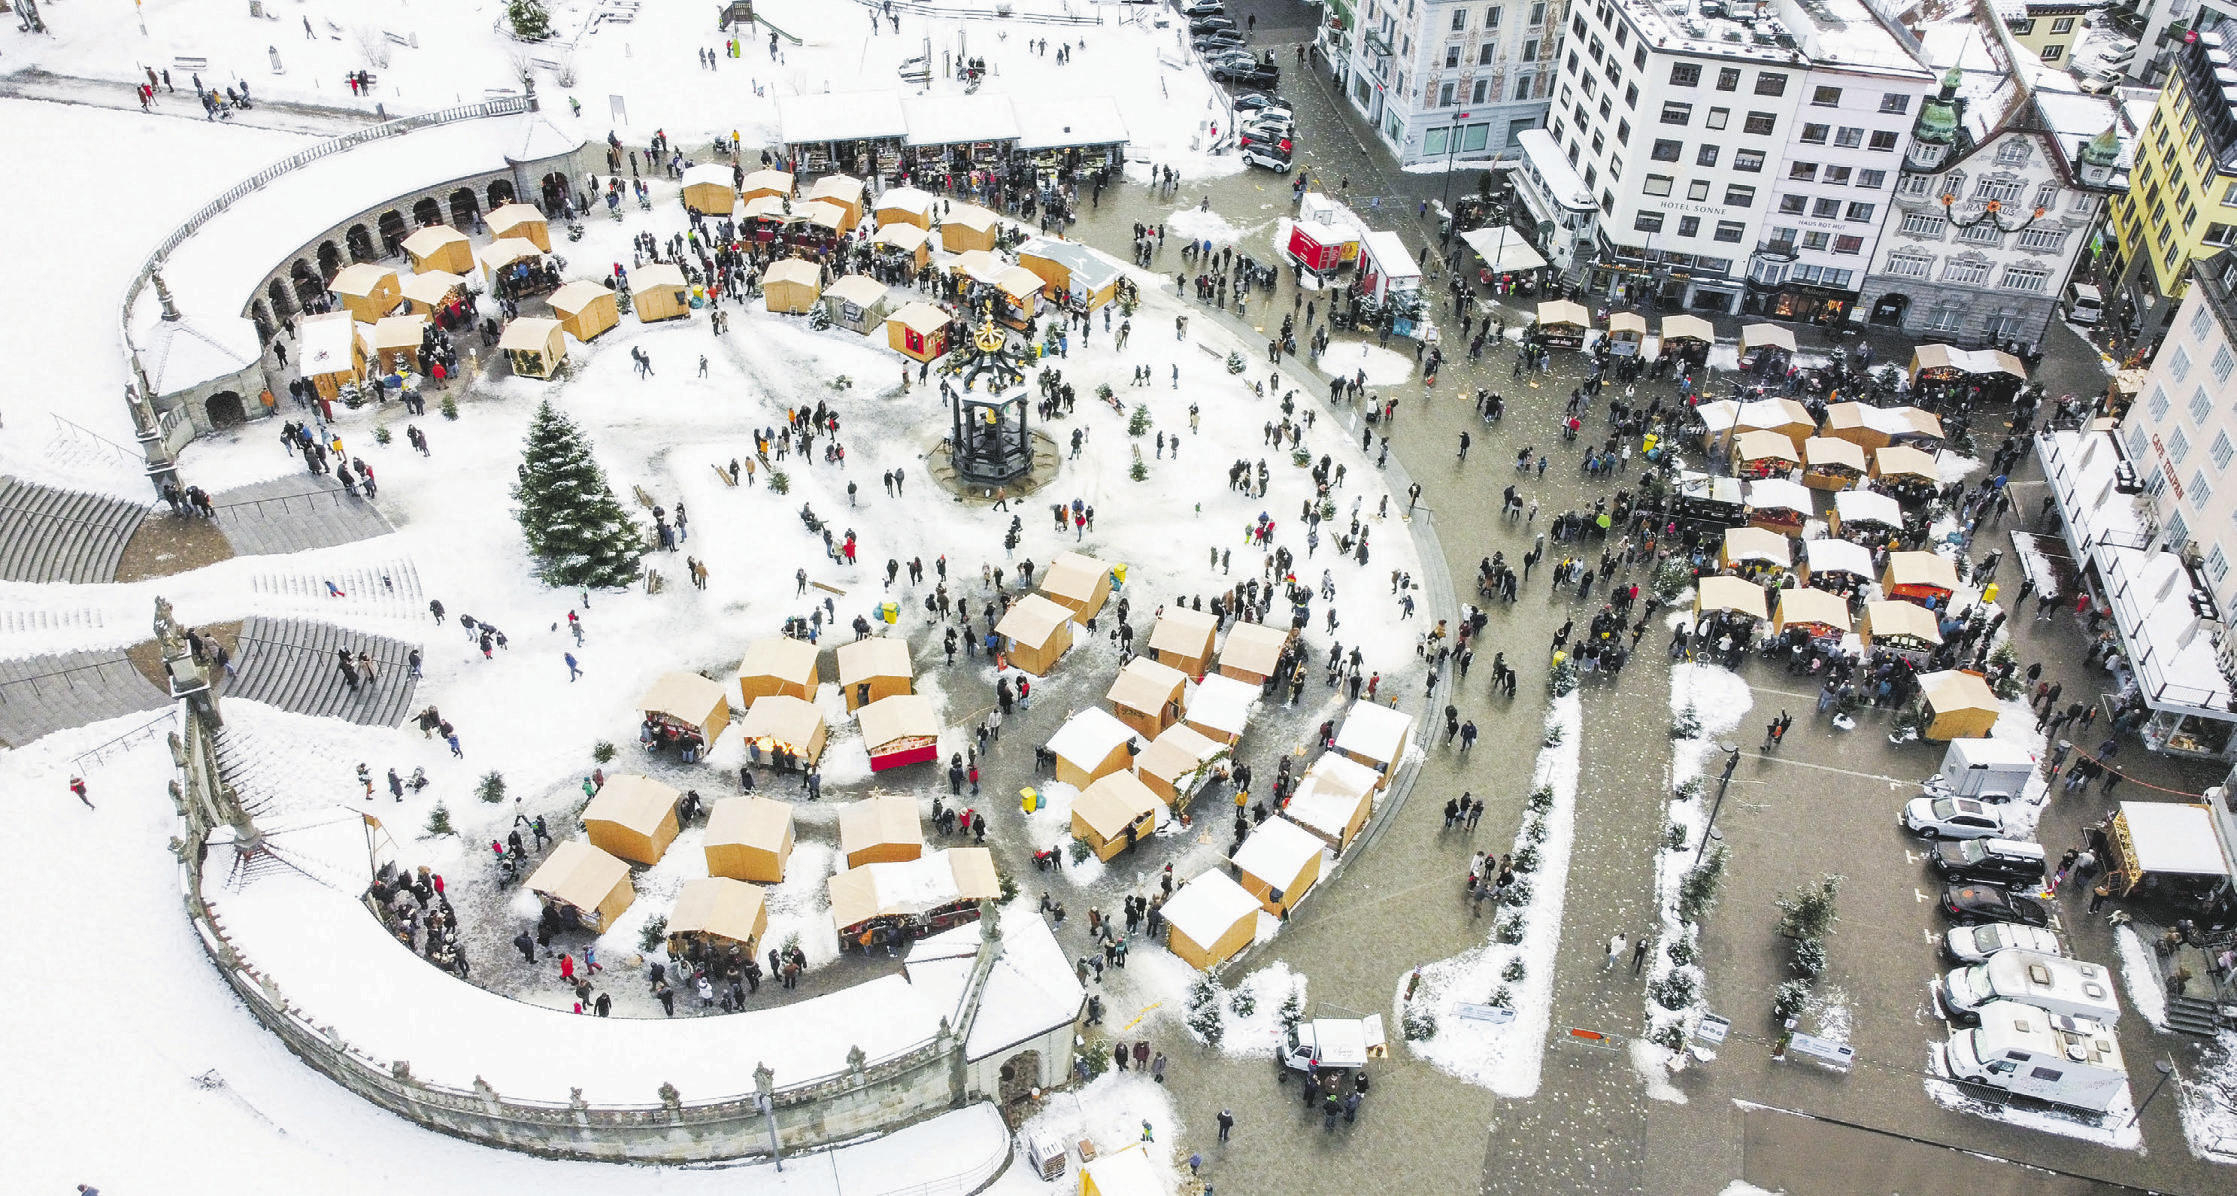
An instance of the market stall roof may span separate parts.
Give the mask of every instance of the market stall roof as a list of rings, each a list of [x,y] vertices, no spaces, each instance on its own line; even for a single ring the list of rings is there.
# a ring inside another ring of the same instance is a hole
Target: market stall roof
[[[597,911],[619,883],[629,878],[629,867],[625,862],[581,840],[566,840],[557,844],[528,879],[525,886],[531,891],[548,896],[581,910]]]
[[[1208,946],[1219,942],[1236,923],[1246,918],[1254,920],[1262,908],[1259,900],[1223,871],[1214,869],[1199,874],[1180,887],[1161,908],[1163,918],[1192,942]]]
[[[1609,314],[1607,325],[1610,333],[1627,331],[1638,333],[1643,337],[1647,330],[1647,323],[1643,316],[1634,312],[1620,311]]]
[[[1333,745],[1337,751],[1355,754],[1388,765],[1393,765],[1413,724],[1412,717],[1388,706],[1354,700]]]
[[[1762,347],[1778,347],[1792,354],[1797,348],[1792,332],[1776,325],[1759,323],[1743,326],[1740,351],[1744,354]]]
[[[1776,624],[1781,627],[1798,624],[1822,625],[1832,627],[1845,634],[1853,629],[1847,601],[1827,591],[1806,587],[1780,589]]]
[[[1940,644],[1942,639],[1934,613],[1916,604],[1899,600],[1876,600],[1866,604],[1864,618],[1875,638],[1886,636],[1913,638],[1929,644]]]
[[[1010,266],[1002,271],[994,281],[996,286],[1007,295],[1019,299],[1038,294],[1045,284],[1040,276],[1021,266]]]
[[[711,808],[704,831],[705,846],[740,845],[775,852],[783,846],[793,822],[793,807],[788,803],[756,795],[745,795],[718,799]]]
[[[1570,325],[1589,330],[1592,326],[1591,314],[1581,303],[1565,300],[1546,300],[1539,303],[1537,309],[1537,321],[1541,326]]]
[[[1122,770],[1103,776],[1078,794],[1072,808],[1074,816],[1082,821],[1100,838],[1107,842],[1122,836],[1126,828],[1164,805],[1164,801],[1131,772]]]
[[[1880,524],[1895,528],[1903,527],[1903,518],[1900,505],[1893,498],[1868,490],[1839,491],[1834,495],[1835,510],[1843,526],[1859,522]]]
[[[796,210],[798,215],[810,222],[838,232],[845,229],[851,217],[849,210],[843,205],[828,199],[813,199],[803,204]]]
[[[1217,673],[1208,673],[1190,695],[1187,702],[1185,719],[1197,726],[1239,737],[1248,726],[1252,707],[1260,698],[1259,686]]]
[[[1921,435],[1940,441],[1946,436],[1939,415],[1914,406],[1901,406],[1892,408],[1874,409],[1884,411],[1892,435]]]
[[[1736,561],[1761,561],[1783,567],[1791,564],[1791,541],[1789,537],[1768,529],[1753,527],[1727,528],[1724,535],[1723,553],[1726,558]]]
[[[959,254],[947,264],[950,272],[961,271],[977,281],[988,284],[994,284],[1004,271],[1010,268],[1010,264],[994,253],[986,250],[970,250]]]
[[[1022,258],[1030,257],[1045,259],[1062,265],[1070,275],[1070,289],[1077,292],[1098,292],[1116,282],[1123,275],[1123,266],[1114,258],[1080,242],[1042,237],[1032,237],[1018,246],[1017,253]]]
[[[1938,343],[1928,343],[1915,346],[1910,372],[1915,374],[1922,370],[1935,369],[1955,369],[1969,373],[1970,360],[1965,351],[1954,346]]]
[[[1016,106],[1017,148],[1026,151],[1125,144],[1130,140],[1130,133],[1118,104],[1109,96],[1063,97],[1037,97],[1034,103]]]
[[[1921,692],[1938,715],[1961,710],[1975,710],[1996,713],[2002,711],[1998,700],[1982,676],[1966,671],[1947,670],[1919,675],[1918,680]]]
[[[943,213],[941,218],[942,224],[953,223],[972,229],[982,231],[995,227],[1001,218],[991,210],[972,204],[954,204]]]
[[[770,264],[763,273],[762,282],[765,287],[774,284],[794,284],[820,288],[821,280],[821,267],[815,262],[800,258],[786,258]]]
[[[1218,660],[1222,667],[1230,666],[1261,676],[1271,676],[1291,636],[1286,629],[1261,623],[1239,622],[1233,626],[1219,649]]]
[[[787,198],[774,195],[763,194],[745,201],[740,211],[740,218],[744,220],[767,219],[785,222],[805,218],[802,214],[789,208]]]
[[[1050,751],[1069,761],[1092,763],[1103,761],[1115,748],[1136,736],[1135,732],[1107,711],[1099,707],[1090,707],[1074,712],[1046,744]]]
[[[934,305],[919,301],[910,303],[887,317],[889,322],[898,323],[911,330],[928,335],[946,326],[952,318],[946,310]]]
[[[928,213],[936,198],[929,193],[911,186],[898,186],[889,188],[879,195],[872,206],[875,211],[895,210],[917,215]]]
[[[1147,646],[1156,651],[1168,651],[1191,657],[1206,651],[1216,630],[1217,620],[1207,614],[1183,608],[1175,603],[1157,615]]]
[[[827,884],[833,926],[843,930],[874,918],[918,915],[965,900],[980,901],[1000,899],[999,881],[988,848],[957,848],[927,853],[912,861],[871,863],[851,868],[830,877]]]
[[[2119,803],[2119,812],[2134,850],[2134,862],[2142,873],[2229,876],[2237,871],[2223,853],[2209,806],[2191,803],[2127,801]]]
[[[374,350],[418,349],[429,318],[423,314],[410,315],[385,317],[374,324],[370,340]]]
[[[981,142],[1004,142],[1017,140],[1019,129],[1011,99],[1006,95],[980,92],[966,94],[910,96],[900,102],[907,131],[904,143],[911,146],[939,146]]]
[[[929,231],[912,224],[897,221],[881,224],[872,238],[873,244],[893,247],[907,253],[914,253],[927,242],[931,235]]]
[[[1228,749],[1185,723],[1176,723],[1161,732],[1134,760],[1137,773],[1158,778],[1171,785]]]
[[[688,879],[681,888],[667,920],[668,934],[706,934],[744,943],[757,939],[766,927],[764,893],[760,886],[724,877]]]
[[[850,688],[860,682],[886,677],[913,678],[914,669],[907,641],[899,636],[878,635],[840,645],[835,653],[840,685]]]
[[[580,820],[608,822],[649,837],[676,807],[680,795],[674,788],[642,775],[624,773],[610,776],[580,814]]]
[[[467,242],[468,238],[456,229],[446,225],[437,224],[421,228],[405,239],[402,245],[406,252],[416,259],[424,259],[437,253],[449,244]]]
[[[1759,429],[1740,433],[1735,439],[1734,452],[1741,461],[1778,460],[1799,464],[1801,460],[1790,437],[1775,431]]]
[[[940,730],[940,722],[929,696],[921,694],[898,694],[867,703],[857,708],[855,714],[864,744],[871,749],[909,737],[936,737]]]
[[[511,321],[504,329],[498,347],[502,350],[540,352],[548,348],[552,334],[561,328],[560,321],[539,317],[520,317]]]
[[[511,230],[524,224],[549,223],[542,211],[530,204],[515,202],[498,207],[484,216],[484,222],[497,240],[509,237]],[[730,176],[729,167],[699,167],[685,171],[684,182],[687,186],[694,181],[694,171],[718,170],[719,175],[705,181],[716,181],[727,186]]]
[[[773,192],[775,196],[789,196],[794,188],[794,178],[792,174],[780,170],[764,169],[751,172],[745,175],[740,189],[742,193]]]
[[[373,263],[359,262],[344,267],[336,273],[328,286],[328,290],[336,294],[355,296],[370,295],[380,288],[385,281],[393,282],[396,273],[393,269]]]
[[[791,145],[868,140],[893,140],[905,137],[909,130],[899,95],[891,90],[845,93],[816,93],[776,96],[777,122],[782,142]]]
[[[1943,344],[1922,344],[1915,348],[1910,372],[1915,375],[1922,370],[1947,369],[1971,376],[2002,374],[2024,381],[2029,377],[2024,363],[2011,354],[1996,349],[1966,350]]]
[[[519,260],[541,257],[544,251],[531,240],[524,238],[502,238],[492,242],[481,251],[479,257],[485,269],[494,270],[504,268]]]
[[[658,713],[703,727],[715,709],[728,703],[723,685],[695,673],[671,672],[660,677],[644,695],[637,708],[648,713]],[[557,328],[556,321],[539,321]],[[515,320],[515,326],[529,321]]]
[[[1083,603],[1091,599],[1099,585],[1110,572],[1110,566],[1101,560],[1073,551],[1065,551],[1049,564],[1043,572],[1039,588],[1048,595]]]
[[[300,372],[312,376],[340,372],[354,368],[358,334],[355,322],[346,309],[302,320],[299,325],[297,358]]]
[[[842,855],[847,857],[885,845],[922,845],[922,833],[917,804],[913,797],[898,794],[870,798],[841,807],[838,818]]]
[[[564,284],[552,293],[547,300],[553,310],[563,315],[574,315],[601,297],[611,296],[613,292],[599,282],[588,280],[574,280]]]
[[[631,295],[640,296],[658,290],[676,290],[685,288],[688,284],[680,268],[674,263],[658,262],[645,265],[632,272],[629,277]]]
[[[1814,513],[1814,503],[1811,490],[1799,483],[1783,479],[1767,478],[1746,483],[1745,504],[1752,509],[1783,509],[1801,512],[1806,516]]]
[[[822,725],[821,711],[814,703],[784,694],[771,694],[758,697],[753,701],[740,725],[744,737],[749,740],[769,738],[781,744],[799,746],[811,744]]]
[[[819,179],[809,193],[808,198],[813,201],[831,202],[842,206],[851,207],[861,204],[867,188],[862,180],[849,175],[833,174]]]
[[[1028,595],[1014,603],[995,628],[995,634],[1033,645],[1045,644],[1058,627],[1070,619],[1072,611],[1037,593]]]
[[[849,274],[838,279],[821,293],[827,297],[833,297],[866,309],[881,301],[891,289],[888,285],[869,275],[861,274]],[[903,225],[899,227],[913,229],[913,226]]]
[[[1488,268],[1495,271],[1510,272],[1539,268],[1547,265],[1547,260],[1511,225],[1501,224],[1495,227],[1484,227],[1462,234],[1461,240],[1480,256]]]
[[[1135,656],[1121,668],[1106,693],[1106,699],[1119,707],[1147,712],[1157,712],[1187,683],[1188,677],[1178,670],[1144,656]]]
[[[1807,409],[1799,401],[1789,398],[1776,397],[1752,400],[1740,405],[1736,415],[1736,426],[1743,429],[1760,429],[1769,430],[1792,429],[1805,437],[1815,434],[1816,423]]]
[[[1812,572],[1844,572],[1866,579],[1874,575],[1871,552],[1863,546],[1851,541],[1830,538],[1804,541],[1804,559]],[[1908,607],[1917,608],[1908,603],[1903,603]]]
[[[1273,817],[1255,827],[1231,858],[1231,862],[1245,873],[1283,886],[1310,862],[1317,859],[1326,846],[1320,838],[1284,817]]]
[[[1803,446],[1804,463],[1810,468],[1839,467],[1850,469],[1862,474],[1868,467],[1863,448],[1851,441],[1816,435],[1806,440]]]
[[[817,675],[818,648],[812,642],[787,636],[776,636],[753,641],[748,644],[736,674],[740,677],[773,677],[788,681],[803,682],[812,689]]]
[[[1339,752],[1326,751],[1319,756],[1305,774],[1307,780],[1322,788],[1345,793],[1365,793],[1376,788],[1378,775],[1373,769]]]
[[[1925,585],[1953,591],[1960,585],[1954,563],[1948,558],[1936,553],[1921,551],[1895,551],[1888,554],[1886,572],[1888,580],[1894,585]]]
[[[1887,446],[1874,451],[1878,477],[1914,477],[1930,482],[1939,482],[1939,470],[1934,456],[1920,450],[1903,446]]]
[[[1337,753],[1325,753],[1305,775],[1284,811],[1285,816],[1331,841],[1341,841],[1355,819],[1363,817],[1362,806],[1370,800],[1377,778],[1373,770]]]
[[[1679,339],[1690,339],[1711,343],[1716,339],[1713,325],[1707,320],[1696,316],[1676,315],[1663,318],[1660,325],[1660,336],[1665,343]]]
[[[1701,577],[1697,584],[1696,614],[1715,612],[1728,612],[1746,615],[1764,621],[1769,615],[1765,593],[1760,585],[1741,578],[1723,575]]]
[[[405,299],[432,307],[442,302],[464,285],[464,277],[442,270],[430,270],[413,274],[402,282],[400,290]],[[552,298],[557,299],[558,291]]]
[[[1732,400],[1715,400],[1699,404],[1694,410],[1697,417],[1701,419],[1710,435],[1714,436],[1734,428],[1738,422],[1739,404]]]

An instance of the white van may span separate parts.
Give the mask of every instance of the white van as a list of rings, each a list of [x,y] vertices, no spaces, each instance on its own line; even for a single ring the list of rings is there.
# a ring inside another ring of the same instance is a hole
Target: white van
[[[2103,315],[2103,302],[2101,293],[2095,286],[2085,283],[2075,282],[2068,287],[2064,302],[2065,318],[2072,323],[2087,325],[2099,324]]]
[[[2061,1105],[2103,1113],[2118,1103],[2127,1092],[2127,1074],[2116,1038],[2104,1027],[2085,1020],[2062,1017],[2012,1001],[1994,1001],[1982,1007],[1980,1027],[1955,1031],[1942,1049],[1943,1060],[1952,1079]]]
[[[2084,1018],[2108,1027],[2117,1025],[2121,1010],[2109,971],[2101,965],[2030,950],[2010,950],[1996,953],[1984,962],[1950,971],[1942,983],[1943,1000],[1954,1017],[1970,1021],[1990,1001],[2011,1000],[2069,1017]]]

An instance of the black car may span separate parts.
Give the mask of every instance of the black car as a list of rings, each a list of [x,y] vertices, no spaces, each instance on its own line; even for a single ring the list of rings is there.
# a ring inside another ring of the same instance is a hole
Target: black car
[[[1216,65],[1212,72],[1214,79],[1239,86],[1260,87],[1271,87],[1277,84],[1279,79],[1279,69],[1266,63],[1233,60]]]
[[[1205,34],[1220,31],[1234,31],[1237,27],[1233,20],[1223,15],[1209,15],[1196,18],[1190,22],[1190,33],[1195,34]]]
[[[2040,886],[2047,871],[2040,846],[1995,839],[1971,839],[1938,843],[1929,859],[1935,872],[1946,879],[1965,881],[1985,881],[2017,887]]]
[[[1192,47],[1201,53],[1212,53],[1240,49],[1246,44],[1242,34],[1232,30],[1221,30],[1195,36],[1192,40]]]
[[[1239,114],[1248,111],[1269,108],[1276,108],[1294,111],[1294,106],[1285,98],[1258,92],[1247,92],[1234,97],[1233,104]]]
[[[1943,913],[1953,921],[1963,925],[1997,922],[2036,927],[2049,927],[2050,911],[2041,903],[2031,898],[2017,895],[1994,885],[1969,883],[1948,886],[1944,890],[1941,904]]]

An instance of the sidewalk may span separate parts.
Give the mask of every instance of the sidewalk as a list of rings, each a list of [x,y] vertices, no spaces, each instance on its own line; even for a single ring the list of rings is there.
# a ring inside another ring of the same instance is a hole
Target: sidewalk
[[[0,77],[0,97],[130,110],[138,106],[136,94],[129,85],[57,75],[37,69],[29,69]],[[374,112],[328,106],[258,100],[246,111],[225,117],[223,123],[282,131],[331,136],[343,134],[388,119]],[[157,91],[151,115],[187,120],[203,115],[190,87],[171,92]]]

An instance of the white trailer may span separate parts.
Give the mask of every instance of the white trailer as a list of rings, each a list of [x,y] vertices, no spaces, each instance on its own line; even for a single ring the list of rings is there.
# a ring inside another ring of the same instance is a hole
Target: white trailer
[[[2036,764],[2033,754],[2017,744],[1993,738],[1961,738],[1950,741],[1938,773],[1923,782],[1923,786],[1931,795],[1972,797],[1988,801],[2009,801],[2023,793]]]
[[[1959,1081],[2059,1105],[2103,1113],[2125,1101],[2128,1075],[2114,1034],[2098,1023],[2059,1016],[2014,1001],[1996,1000],[1981,1007],[1979,1027],[1955,1031],[1941,1050],[1950,1077]]]

